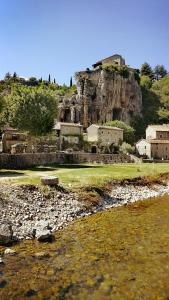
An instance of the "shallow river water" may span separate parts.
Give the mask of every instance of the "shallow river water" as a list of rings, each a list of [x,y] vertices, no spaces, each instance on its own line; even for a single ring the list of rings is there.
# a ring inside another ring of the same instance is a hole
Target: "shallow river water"
[[[42,244],[36,241],[26,241],[12,247],[18,253],[14,256],[3,256],[4,248],[0,247],[0,252],[3,258],[4,264],[0,264],[0,300],[43,299],[43,300],[52,299],[95,299],[105,300],[108,299],[160,299],[169,299],[169,196],[161,197],[134,203],[130,205],[112,209],[75,221],[62,231],[56,232],[55,237],[55,241],[51,243]],[[37,258],[35,253],[39,253]]]

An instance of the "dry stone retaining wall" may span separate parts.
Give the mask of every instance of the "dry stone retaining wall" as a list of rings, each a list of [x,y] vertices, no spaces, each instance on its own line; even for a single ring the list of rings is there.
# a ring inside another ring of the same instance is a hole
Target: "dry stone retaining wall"
[[[101,154],[81,153],[25,153],[21,154],[13,154],[15,155],[7,154],[0,154],[0,168],[3,169],[21,169],[26,168],[37,165],[42,165],[56,163],[61,164],[65,164],[88,163],[102,163],[106,164],[110,163],[117,163],[132,162],[130,156],[121,154]]]

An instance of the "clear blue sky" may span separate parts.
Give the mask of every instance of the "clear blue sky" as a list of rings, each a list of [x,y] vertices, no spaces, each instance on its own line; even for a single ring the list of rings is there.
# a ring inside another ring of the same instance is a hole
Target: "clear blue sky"
[[[74,75],[75,71],[84,70],[98,60],[116,53],[123,55],[128,65],[138,68],[146,61],[153,66],[157,64],[164,64],[169,71],[169,0],[57,0],[0,0],[0,78],[3,78],[6,72],[16,72],[21,76],[29,77],[34,76],[40,78],[47,79],[50,72],[52,79],[54,76],[59,84],[65,83],[69,84],[70,76]]]

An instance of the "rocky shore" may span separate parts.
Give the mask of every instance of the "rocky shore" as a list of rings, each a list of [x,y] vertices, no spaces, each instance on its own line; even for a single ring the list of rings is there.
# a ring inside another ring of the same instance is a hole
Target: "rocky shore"
[[[36,238],[40,241],[48,241],[52,239],[52,232],[64,228],[67,224],[75,219],[117,206],[124,205],[148,198],[166,194],[169,194],[169,184],[153,184],[150,186],[125,183],[113,183],[112,190],[110,193],[104,193],[97,204],[93,205],[87,206],[85,202],[81,201],[77,193],[68,192],[61,188],[59,189],[48,189],[31,185],[17,186],[0,185],[0,210],[1,214],[0,223],[0,245],[7,245],[12,241],[26,239]]]

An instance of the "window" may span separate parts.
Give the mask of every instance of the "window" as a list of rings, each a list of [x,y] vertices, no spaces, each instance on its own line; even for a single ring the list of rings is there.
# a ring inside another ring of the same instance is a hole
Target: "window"
[[[16,134],[12,134],[12,140],[17,140],[18,139]]]

